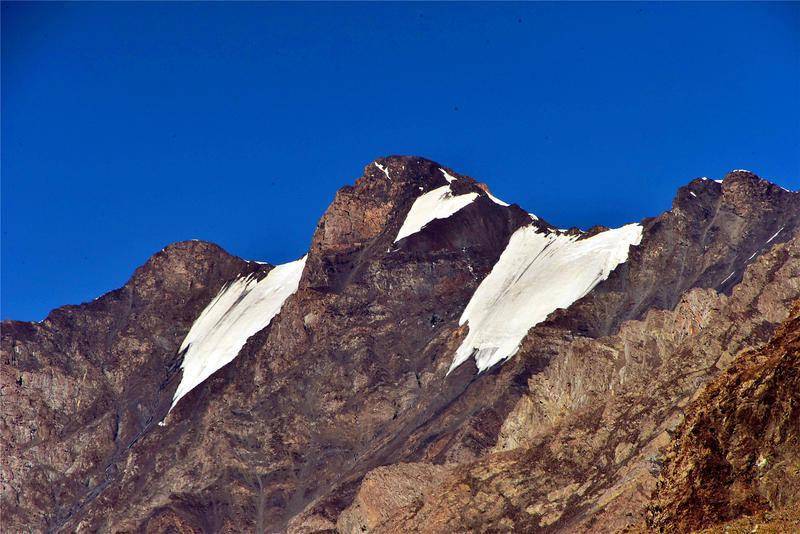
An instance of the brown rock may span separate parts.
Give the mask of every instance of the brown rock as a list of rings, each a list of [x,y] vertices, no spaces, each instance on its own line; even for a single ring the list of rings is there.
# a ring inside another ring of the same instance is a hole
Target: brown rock
[[[431,464],[415,463],[402,463],[377,468],[369,472],[364,478],[352,504],[340,514],[336,526],[338,532],[345,534],[355,534],[370,531],[399,511],[403,507],[416,505],[423,495],[440,482],[448,472],[448,468]]]
[[[695,530],[762,511],[800,506],[800,301],[791,316],[778,330],[774,338],[763,348],[747,351],[738,357],[730,368],[705,388],[686,410],[687,416],[670,448],[654,499],[649,508],[649,525],[661,531]]]

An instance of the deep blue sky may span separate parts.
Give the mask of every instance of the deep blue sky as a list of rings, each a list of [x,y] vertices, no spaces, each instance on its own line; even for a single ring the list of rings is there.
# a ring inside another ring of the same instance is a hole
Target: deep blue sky
[[[123,284],[135,268],[168,243],[191,238],[210,240],[245,258],[284,262],[304,253],[317,220],[342,184],[351,183],[372,158],[390,154],[421,154],[489,183],[494,193],[562,226],[618,225],[667,210],[676,187],[698,176],[721,177],[728,169],[748,168],[793,190],[800,187],[800,4],[319,4],[2,4],[2,318],[40,320],[54,306],[85,301]]]

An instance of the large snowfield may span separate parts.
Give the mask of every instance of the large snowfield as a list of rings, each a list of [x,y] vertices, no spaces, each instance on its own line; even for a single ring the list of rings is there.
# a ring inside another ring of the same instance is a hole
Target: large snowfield
[[[548,232],[542,231],[531,225],[520,228],[512,235],[506,248],[488,276],[483,280],[467,305],[460,319],[460,325],[467,323],[469,328],[468,334],[456,353],[449,372],[474,355],[478,371],[483,371],[515,354],[528,331],[558,308],[566,308],[585,295],[628,258],[629,247],[641,243],[642,227],[638,224],[630,224],[620,228],[609,230],[585,239],[554,231]]]
[[[196,319],[179,350],[186,351],[182,365],[183,373],[180,385],[175,392],[170,410],[177,404],[180,399],[218,370],[236,357],[248,338],[267,326],[278,313],[286,299],[297,291],[306,260],[305,256],[299,260],[274,267],[263,279],[258,280],[252,275],[241,277],[226,285]]]

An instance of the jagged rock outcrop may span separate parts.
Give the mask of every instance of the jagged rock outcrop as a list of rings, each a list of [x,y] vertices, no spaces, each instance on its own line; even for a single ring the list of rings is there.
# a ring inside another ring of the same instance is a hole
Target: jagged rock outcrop
[[[771,341],[762,348],[748,350],[738,357],[730,368],[708,385],[686,409],[687,416],[670,448],[653,503],[649,507],[648,525],[662,532],[697,530],[759,512],[800,506],[800,302],[781,326]]]
[[[315,230],[297,291],[285,300],[272,321],[248,340],[236,357],[184,396],[167,416],[170,402],[182,378],[180,344],[195,319],[225,283],[252,272],[262,277],[272,267],[237,260],[204,243],[178,244],[153,257],[124,288],[88,304],[53,313],[42,325],[3,323],[3,395],[14,403],[0,414],[4,453],[0,510],[14,528],[57,531],[306,532],[333,531],[585,530],[623,527],[639,520],[660,467],[660,455],[691,396],[731,362],[737,351],[766,341],[800,292],[796,232],[800,219],[799,197],[746,172],[731,172],[722,184],[698,179],[679,191],[670,212],[642,222],[642,241],[608,277],[580,300],[530,330],[515,357],[478,375],[472,359],[446,374],[470,324],[459,326],[460,315],[517,230],[527,225],[552,233],[552,226],[492,197],[484,185],[420,157],[389,157],[370,163],[355,184],[339,191]],[[440,212],[408,230],[421,197],[436,199]],[[582,240],[605,230],[568,233]],[[30,437],[30,427],[47,437]]]
[[[402,463],[376,468],[368,473],[363,480],[352,504],[339,517],[336,524],[337,532],[355,534],[371,530],[383,523],[399,510],[405,507],[415,505],[429,490],[438,485],[450,470],[445,466],[426,463]]]

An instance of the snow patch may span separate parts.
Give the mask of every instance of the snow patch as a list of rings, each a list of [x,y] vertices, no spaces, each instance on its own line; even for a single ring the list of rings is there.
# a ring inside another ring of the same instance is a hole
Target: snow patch
[[[391,179],[391,178],[389,174],[388,169],[376,161],[374,164],[377,168],[383,172],[390,181]]]
[[[488,276],[483,280],[467,305],[460,319],[460,325],[469,324],[468,334],[457,351],[448,373],[474,355],[479,373],[514,355],[528,331],[557,309],[566,308],[589,292],[600,282],[606,279],[616,267],[627,260],[630,246],[639,245],[643,230],[640,224],[630,224],[620,228],[609,230],[585,239],[553,232],[541,232],[533,225],[522,227],[513,234],[506,248]]]
[[[180,399],[219,369],[233,360],[250,337],[268,325],[279,312],[286,299],[296,292],[306,260],[305,256],[299,260],[274,267],[263,279],[259,280],[252,274],[240,277],[225,285],[194,322],[179,350],[185,352],[182,365],[183,373],[181,381],[174,395],[170,412]]]
[[[476,192],[454,196],[448,184],[423,194],[417,198],[409,211],[403,224],[400,229],[394,243],[419,231],[434,219],[444,219],[449,217],[472,202],[479,196]]]
[[[691,191],[689,192],[691,196],[696,197],[698,196],[693,192]]]

